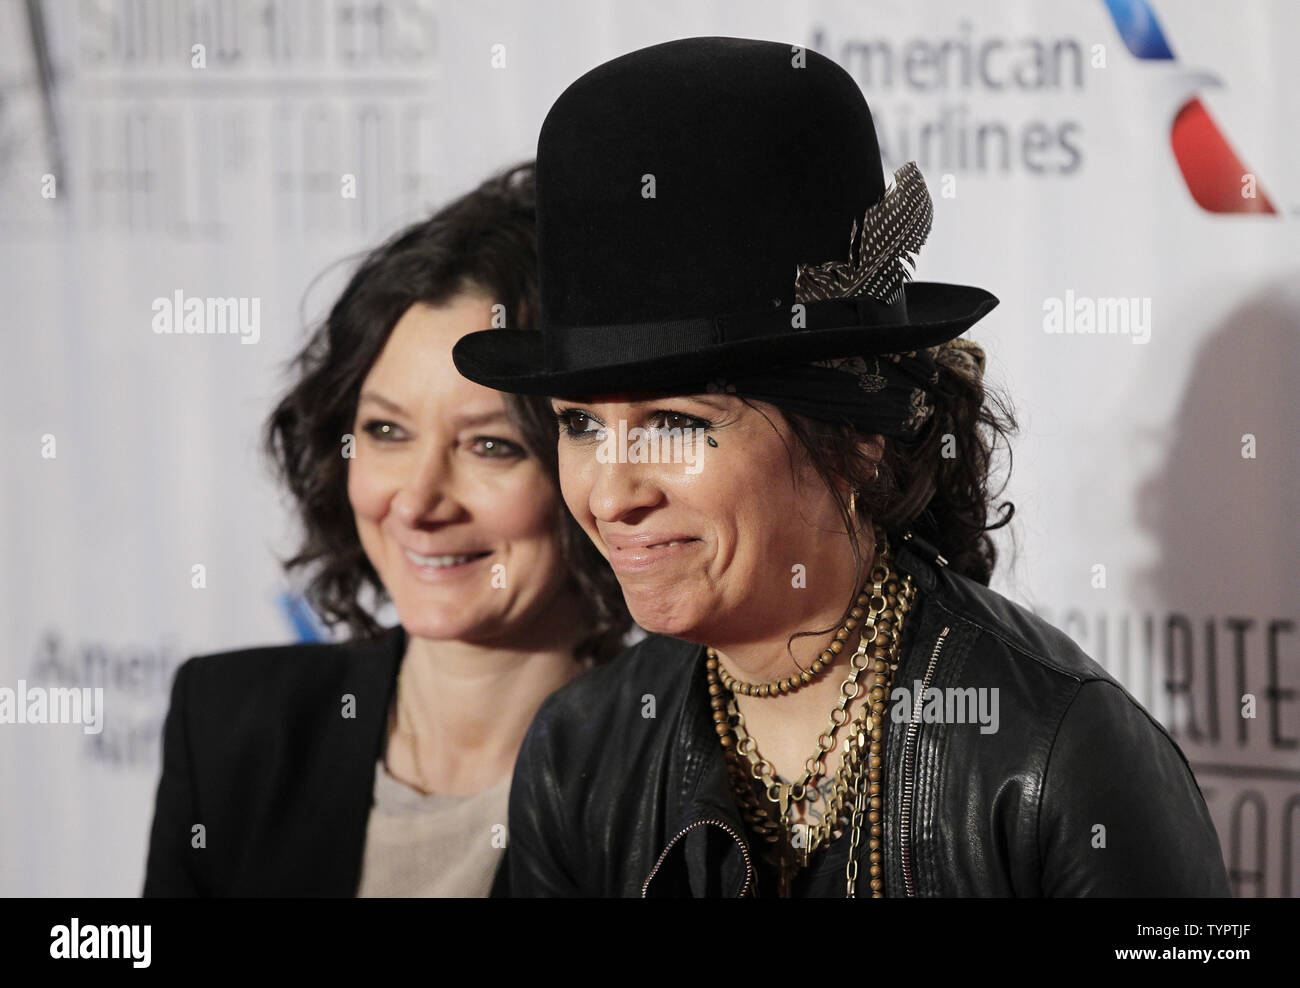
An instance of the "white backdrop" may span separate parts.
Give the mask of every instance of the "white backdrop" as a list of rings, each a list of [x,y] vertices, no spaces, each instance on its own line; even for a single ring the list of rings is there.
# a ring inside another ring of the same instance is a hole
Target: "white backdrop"
[[[3,464],[0,686],[103,686],[105,729],[91,736],[75,725],[0,725],[0,895],[136,895],[140,889],[170,674],[188,654],[295,639],[276,558],[291,546],[291,519],[260,458],[259,429],[283,383],[279,370],[345,282],[342,260],[534,150],[538,126],[554,98],[585,70],[624,52],[671,38],[716,34],[784,40],[823,51],[855,75],[874,109],[887,167],[917,159],[937,201],[934,229],[917,277],[987,286],[1002,304],[970,333],[989,353],[988,378],[1011,392],[1021,423],[1008,497],[1018,506],[993,586],[1065,628],[1177,735],[1207,796],[1238,896],[1300,895],[1300,539],[1296,421],[1300,308],[1300,138],[1295,109],[1300,6],[1283,0],[1000,2],[436,2],[432,0],[44,3],[43,34],[18,0],[0,0],[0,297]],[[258,338],[154,333],[154,300],[175,294],[259,299]],[[1126,298],[1150,307],[1140,333],[1050,333],[1044,306]],[[1192,178],[1185,178],[1173,151],[1174,116],[1189,103],[1179,136]],[[356,176],[356,198],[341,196],[343,175]],[[1132,22],[1132,51],[1116,26]]]

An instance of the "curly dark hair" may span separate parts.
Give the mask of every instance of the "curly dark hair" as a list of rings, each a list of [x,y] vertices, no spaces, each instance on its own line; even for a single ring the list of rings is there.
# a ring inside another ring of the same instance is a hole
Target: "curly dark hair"
[[[360,597],[371,593],[376,604],[388,596],[361,545],[347,493],[347,459],[341,455],[341,437],[351,432],[362,384],[400,317],[415,303],[441,305],[466,292],[482,292],[504,306],[507,325],[533,330],[538,301],[535,223],[535,162],[529,161],[507,168],[423,221],[401,231],[364,257],[328,316],[289,365],[294,382],[265,425],[265,448],[280,479],[294,498],[304,534],[296,554],[282,563],[286,571],[310,569],[306,599],[329,627],[345,624],[354,637],[375,637],[384,632]],[[575,652],[600,663],[617,653],[632,622],[614,573],[558,498],[556,529],[571,588],[582,602],[587,632]],[[547,398],[506,394],[507,413],[558,491],[556,427]]]
[[[999,505],[1000,519],[989,524],[990,505],[1003,491],[1010,476],[1011,436],[1019,429],[1008,397],[965,373],[961,361],[941,347],[935,356],[940,378],[932,390],[935,411],[914,439],[886,438],[877,476],[873,462],[858,448],[865,435],[851,424],[827,422],[779,408],[799,446],[836,501],[846,532],[868,521],[888,530],[910,530],[939,550],[953,570],[987,587],[999,557],[989,533],[1010,523],[1016,508],[1009,500]],[[1008,474],[996,491],[992,489],[991,473],[999,441],[1007,446]],[[857,493],[852,514],[848,500],[838,491],[841,481]],[[856,541],[852,547],[860,576],[866,577]],[[831,630],[797,632],[789,641]],[[794,452],[787,447],[794,469]],[[842,620],[854,605],[851,599]]]

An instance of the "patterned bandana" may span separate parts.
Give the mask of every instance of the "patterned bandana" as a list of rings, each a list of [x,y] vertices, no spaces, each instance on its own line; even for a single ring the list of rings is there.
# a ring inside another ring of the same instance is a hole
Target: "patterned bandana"
[[[862,432],[909,439],[918,434],[934,410],[930,388],[939,380],[934,348],[867,358],[851,356],[709,382],[708,390],[767,402],[782,409],[825,421],[847,421]]]

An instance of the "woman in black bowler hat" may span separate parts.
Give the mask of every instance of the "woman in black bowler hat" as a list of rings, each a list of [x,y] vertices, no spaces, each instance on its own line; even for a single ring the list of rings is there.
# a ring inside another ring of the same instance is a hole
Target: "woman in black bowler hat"
[[[828,59],[796,46],[734,38],[691,38],[648,47],[594,68],[565,90],[544,121],[537,148],[541,333],[478,332],[461,339],[452,354],[465,377],[508,392],[549,396],[557,423],[561,488],[570,511],[614,569],[634,619],[652,634],[605,667],[566,686],[544,703],[523,744],[510,798],[512,895],[1005,896],[1227,896],[1223,859],[1205,804],[1180,748],[1146,710],[1060,631],[987,587],[996,561],[990,517],[990,462],[1016,423],[983,379],[984,351],[962,335],[998,303],[982,288],[912,281],[910,266],[930,231],[933,204],[915,164],[902,166],[887,187],[870,112],[853,78]]]

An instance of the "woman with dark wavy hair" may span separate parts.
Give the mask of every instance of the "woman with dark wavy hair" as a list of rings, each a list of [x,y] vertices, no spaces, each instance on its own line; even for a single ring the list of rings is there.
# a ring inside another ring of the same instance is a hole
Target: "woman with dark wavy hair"
[[[547,694],[618,650],[631,622],[610,569],[572,519],[559,496],[552,420],[544,399],[507,396],[462,378],[452,365],[451,345],[468,331],[495,327],[528,330],[537,311],[532,163],[507,170],[370,253],[293,364],[295,381],[266,424],[267,447],[303,521],[303,542],[285,568],[308,572],[307,598],[326,623],[351,632],[344,643],[254,649],[192,658],[179,669],[174,683],[145,882],[145,895],[485,896],[503,869],[510,776],[526,726]],[[400,624],[381,628],[374,609],[391,601]]]
[[[548,113],[537,144],[541,333],[473,333],[455,345],[454,361],[467,378],[514,393],[550,395],[558,429],[561,485],[568,508],[614,568],[634,619],[651,634],[607,666],[561,689],[540,708],[521,750],[511,797],[510,889],[513,895],[969,896],[1228,895],[1222,858],[1203,798],[1176,742],[1109,676],[1060,631],[988,587],[996,563],[990,518],[992,456],[1015,423],[984,379],[984,349],[961,335],[998,303],[982,288],[912,281],[910,267],[931,229],[933,204],[916,163],[903,164],[887,187],[871,114],[854,79],[827,58],[797,46],[732,38],[693,38],[656,45],[597,67],[569,87]]]

